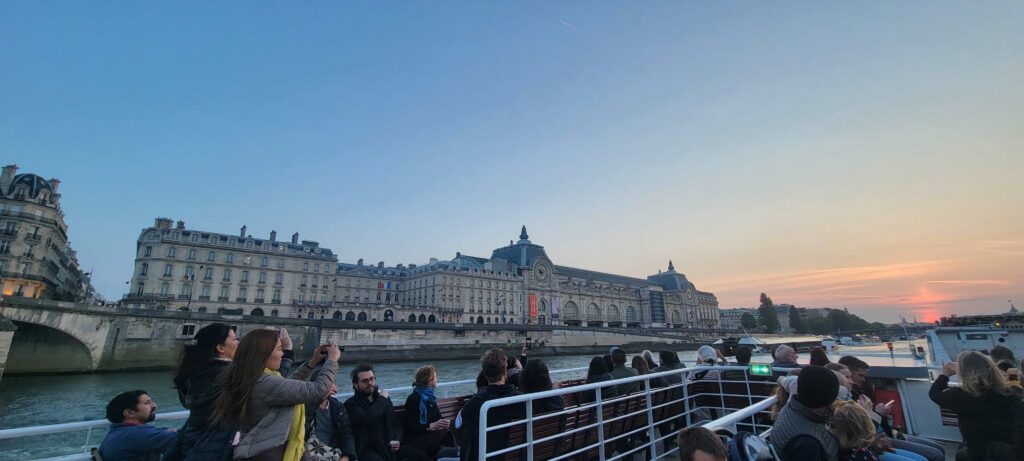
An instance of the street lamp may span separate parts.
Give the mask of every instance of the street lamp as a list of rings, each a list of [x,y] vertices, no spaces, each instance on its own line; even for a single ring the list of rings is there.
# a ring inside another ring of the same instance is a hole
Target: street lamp
[[[186,307],[186,311],[190,311],[190,307],[192,300],[194,296],[194,281],[196,277],[196,272],[194,272],[189,276],[186,277],[189,279],[189,298]],[[199,266],[199,271],[202,271],[204,268],[203,264]]]

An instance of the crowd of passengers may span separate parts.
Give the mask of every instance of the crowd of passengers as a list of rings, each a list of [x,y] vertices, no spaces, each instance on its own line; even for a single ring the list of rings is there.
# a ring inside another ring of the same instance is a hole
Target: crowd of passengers
[[[180,430],[153,426],[157,405],[145,390],[124,391],[109,402],[105,415],[112,425],[94,457],[104,461],[231,461],[477,461],[481,406],[489,400],[555,389],[545,362],[527,357],[528,346],[516,357],[496,348],[482,355],[476,393],[466,400],[454,419],[444,419],[436,397],[437,370],[429,364],[414,371],[412,388],[401,412],[397,413],[387,392],[377,386],[373,366],[361,363],[350,371],[353,395],[343,402],[335,398],[341,349],[335,345],[320,345],[305,362],[296,362],[287,330],[257,329],[238,339],[232,327],[217,323],[202,328],[184,351],[172,379],[181,404],[191,412]],[[700,426],[716,415],[693,411],[689,428],[680,415],[671,415],[656,423],[666,451],[677,448],[679,461],[730,461],[742,459],[779,459],[787,461],[941,461],[947,458],[941,444],[903,433],[892,424],[892,402],[877,401],[868,374],[870,365],[851,355],[832,363],[823,348],[813,349],[808,364],[798,364],[798,355],[790,346],[774,349],[772,367],[778,375],[769,444],[755,437],[763,446],[762,454],[742,452],[752,444],[726,445],[722,437]],[[956,460],[977,461],[1024,460],[1024,408],[1018,370],[1024,368],[1007,348],[998,347],[987,353],[963,352],[955,362],[944,365],[928,394],[932,401],[957,415],[963,443]],[[532,400],[532,415],[562,411],[570,394],[578,405],[611,399],[651,388],[665,388],[685,382],[722,382],[721,365],[749,365],[752,350],[739,347],[732,362],[708,345],[697,349],[697,369],[597,387],[587,391]],[[592,358],[585,381],[586,385],[687,368],[675,352],[643,352],[629,359],[623,349],[613,346],[607,355]],[[525,418],[524,403],[493,407],[488,413],[488,428]],[[646,432],[615,441],[615,452],[633,451],[647,460],[651,448],[637,451],[636,446],[649,443]],[[510,446],[508,428],[487,432],[488,453]],[[959,374],[959,386],[950,386],[949,379]]]

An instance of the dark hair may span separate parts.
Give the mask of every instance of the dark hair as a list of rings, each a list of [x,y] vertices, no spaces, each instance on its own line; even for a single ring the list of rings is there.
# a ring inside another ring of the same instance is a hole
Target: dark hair
[[[360,363],[351,371],[350,376],[353,384],[357,383],[359,379],[358,376],[361,373],[374,371],[372,365],[367,363]]]
[[[624,365],[626,362],[626,354],[624,350],[620,349],[617,349],[611,353],[611,358],[614,365]]]
[[[508,355],[506,359],[507,365],[506,369],[510,370],[514,369],[518,366],[522,366],[524,364],[520,364],[518,360],[515,356],[511,355]]]
[[[810,354],[810,365],[817,366],[824,366],[831,363],[824,348],[820,346],[816,346],[811,349]]]
[[[595,356],[591,360],[587,374],[588,377],[604,374],[608,374],[609,370],[605,361],[603,357],[599,356]]]
[[[614,363],[610,354],[606,354],[602,356],[602,357],[608,370],[610,371],[611,370],[615,367]]]
[[[489,384],[494,383],[502,379],[506,372],[507,368],[507,356],[505,352],[498,348],[494,348],[487,351],[480,359],[483,373]]]
[[[674,354],[670,351],[666,350],[661,350],[663,351],[659,351],[659,359],[661,363],[661,366],[666,366],[664,367],[670,366],[674,364],[673,359]]]
[[[106,406],[106,419],[115,425],[124,422],[124,416],[123,412],[128,409],[135,410],[142,395],[149,395],[145,390],[134,390],[121,393],[114,397]]]
[[[484,388],[488,386],[490,384],[489,383],[483,371],[481,371],[478,375],[476,379],[476,388],[479,390]]]
[[[551,390],[553,386],[548,367],[541,359],[532,359],[528,360],[519,376],[519,390],[525,393],[537,392]]]
[[[234,360],[224,373],[224,378],[221,392],[215,403],[211,419],[214,423],[224,423],[230,426],[239,426],[248,417],[249,400],[256,383],[263,375],[267,360],[271,357],[279,341],[280,333],[276,330],[259,329],[248,332],[240,341]]]
[[[1012,368],[1016,366],[1016,360],[1012,351],[1012,350],[1000,345],[996,345],[998,346],[993,347],[989,353],[991,359],[997,364],[1002,361],[1007,361],[1015,365],[1009,367]]]
[[[232,329],[228,325],[221,323],[213,323],[200,329],[194,336],[194,343],[185,346],[179,358],[173,377],[174,388],[181,389],[186,387],[187,381],[195,371],[217,356],[217,346],[225,343]]]
[[[638,371],[638,375],[642,375],[650,373],[650,369],[649,365],[644,357],[638,355],[634,356],[631,364],[634,369]]]
[[[697,450],[707,453],[717,460],[726,460],[728,453],[724,444],[720,438],[708,429],[703,427],[688,427],[682,429],[677,436],[677,444],[679,451],[679,459],[682,461],[692,461]]]
[[[853,356],[848,355],[841,357],[837,362],[844,365],[852,372],[855,370],[866,370],[871,367],[865,362]]]
[[[428,387],[430,381],[432,377],[436,376],[436,368],[432,365],[426,365],[418,367],[414,374],[414,380],[412,384],[413,386],[424,387]]]
[[[737,363],[745,364],[750,362],[752,355],[752,351],[750,347],[746,346],[742,346],[737,348],[735,352],[735,356]]]

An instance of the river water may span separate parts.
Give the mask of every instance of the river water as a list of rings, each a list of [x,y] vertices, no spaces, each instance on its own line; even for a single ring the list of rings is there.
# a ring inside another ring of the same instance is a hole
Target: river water
[[[159,405],[158,414],[182,410],[175,391],[171,386],[171,371],[165,371],[72,375],[17,377],[6,377],[0,380],[0,429],[103,419],[105,405],[115,394],[126,390],[145,389]],[[0,461],[33,459],[86,452],[89,447],[98,446],[105,433],[105,429],[95,429],[90,433],[80,431],[0,441]],[[409,386],[416,368],[424,363],[398,362],[375,365],[378,386],[386,389]],[[475,379],[480,369],[478,360],[450,360],[433,362],[439,373],[438,382],[446,382]],[[592,355],[543,357],[550,370],[587,367]],[[882,345],[860,349],[855,353],[875,365],[884,365],[888,360],[888,353]],[[337,381],[341,392],[350,392],[348,374],[354,365],[342,364]],[[560,381],[585,377],[585,371],[554,375],[553,380]],[[468,394],[474,391],[473,384],[450,389],[451,396]],[[686,364],[692,364],[696,357],[694,351],[678,351],[680,357]],[[401,391],[390,396],[396,405],[403,405],[406,394]],[[179,427],[184,421],[158,422],[154,424],[170,427]],[[910,366],[912,361],[902,357],[910,354],[896,353],[905,362],[898,365]],[[754,362],[768,362],[770,357],[754,357]],[[801,354],[801,363],[807,363],[807,354]]]

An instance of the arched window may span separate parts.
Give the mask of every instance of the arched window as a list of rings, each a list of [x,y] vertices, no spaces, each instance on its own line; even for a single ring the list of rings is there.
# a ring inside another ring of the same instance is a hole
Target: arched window
[[[271,311],[271,316],[274,317],[278,317],[279,315],[279,311],[276,309],[275,309]]]
[[[546,325],[546,317],[543,315],[539,315],[538,320],[538,324],[541,325]]]
[[[415,314],[410,314],[409,317],[408,321],[411,322],[415,323],[416,322],[416,318]]]
[[[431,314],[427,319],[427,322],[432,323],[436,323],[436,319],[435,315]]]
[[[562,320],[566,325],[579,326],[581,323],[579,308],[575,302],[571,301],[567,301],[562,308]]]
[[[383,316],[384,321],[388,321],[389,322],[394,320],[394,314],[392,310],[386,310],[384,313],[384,318]]]
[[[601,310],[596,304],[592,303],[587,307],[587,320],[588,326],[603,326],[603,319]]]
[[[484,322],[484,318],[482,316],[477,318],[477,324],[483,324]]]
[[[609,306],[607,313],[608,326],[613,327],[621,327],[622,325],[621,310],[615,305],[613,304]]]
[[[418,318],[418,321],[421,323],[426,323],[426,317],[424,314],[420,314]]]
[[[354,321],[356,318],[355,314],[352,312],[350,311],[346,313],[345,318],[346,321]]]
[[[204,305],[203,307],[199,307],[197,311],[201,313],[206,313],[207,311],[207,309]]]
[[[314,319],[315,317],[314,312],[309,312],[307,316],[308,319]]]
[[[358,315],[358,321],[363,322],[367,320],[367,314],[364,312],[360,312]]]
[[[475,323],[475,317],[471,316],[470,318],[469,316],[469,323]]]
[[[628,306],[626,310],[626,318],[627,326],[632,328],[640,326],[640,321],[639,314],[637,310],[634,306]]]
[[[340,320],[343,318],[343,314],[339,311],[336,311],[333,315],[333,319],[336,320]]]
[[[672,315],[672,323],[677,326],[682,325],[682,317],[679,311],[677,310],[673,310]]]
[[[250,313],[251,316],[264,316],[264,311],[260,308],[254,308]]]

